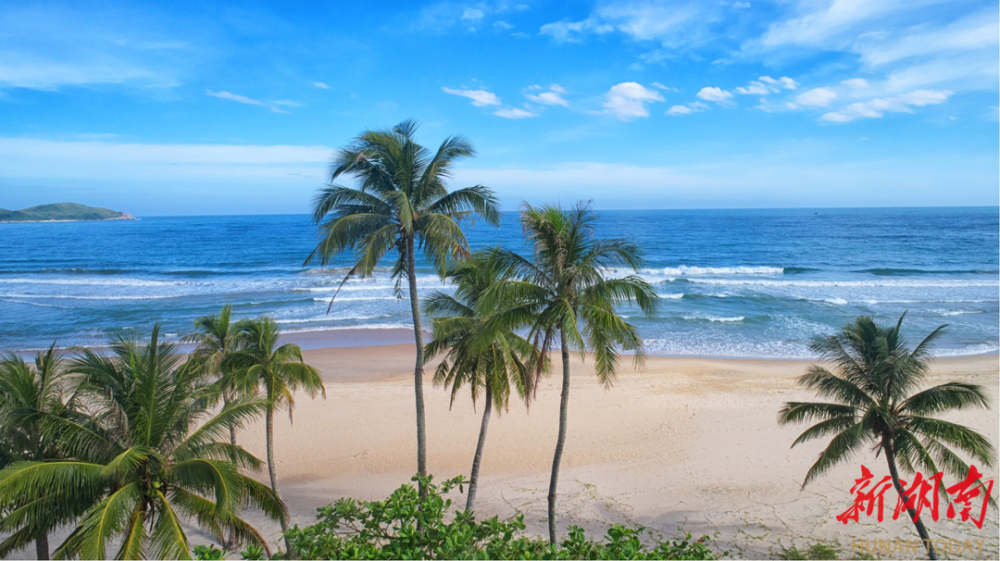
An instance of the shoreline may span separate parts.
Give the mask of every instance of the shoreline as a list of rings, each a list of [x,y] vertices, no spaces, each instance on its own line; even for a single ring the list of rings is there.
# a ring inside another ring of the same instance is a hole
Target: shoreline
[[[364,348],[406,344],[413,345],[414,341],[412,328],[398,327],[361,327],[351,326],[320,329],[304,329],[300,331],[290,331],[284,330],[281,337],[282,341],[297,344],[305,351],[342,348]],[[738,361],[817,362],[819,357],[783,357],[708,355],[666,355],[647,353],[647,358],[726,360]],[[937,355],[934,359],[966,358],[995,356],[1000,357],[1000,349],[987,352],[975,352],[967,354],[955,354]],[[57,350],[66,352],[79,348],[85,348],[94,350],[107,349],[106,344],[96,345],[76,345],[56,346]],[[0,349],[0,352],[25,355],[47,350],[46,348],[10,349]],[[167,341],[176,344],[186,353],[192,345],[181,342],[179,338],[172,338]],[[425,344],[430,341],[432,333],[424,330]]]

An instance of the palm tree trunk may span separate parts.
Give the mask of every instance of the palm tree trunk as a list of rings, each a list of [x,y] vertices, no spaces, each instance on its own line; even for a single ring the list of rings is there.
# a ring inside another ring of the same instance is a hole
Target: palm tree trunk
[[[236,446],[236,426],[230,426],[229,428],[230,442],[232,446]],[[224,407],[228,406],[231,399],[229,389],[223,390],[222,396],[224,403]]]
[[[36,555],[37,559],[42,560],[46,560],[50,559],[49,553],[49,549],[48,538],[47,534],[42,534],[40,537],[36,538],[35,544],[36,546]]]
[[[559,428],[558,439],[553,461],[548,497],[548,521],[550,546],[555,546],[557,542],[555,519],[556,498],[558,478],[561,459],[566,438],[568,405],[570,386],[570,372],[569,351],[565,333],[560,329],[560,338],[563,373],[562,387],[560,399]]]
[[[224,550],[229,550],[235,547],[236,543],[235,533],[234,529],[230,529],[225,537],[224,537],[222,546]],[[229,426],[230,445],[236,446],[236,430],[235,426]],[[224,401],[224,407],[228,407],[230,396],[228,389],[224,389],[222,393],[223,403]]]
[[[422,477],[427,476],[426,457],[426,434],[423,389],[422,383],[424,356],[421,320],[415,267],[414,246],[413,237],[408,237],[407,242],[407,273],[416,348],[416,356],[414,374],[414,381],[416,408],[417,438],[418,474]],[[425,488],[421,483],[420,488],[421,498],[425,493]]]
[[[275,465],[273,441],[273,409],[269,407],[265,414],[266,428],[266,450],[269,476],[272,490],[280,501],[280,495],[278,491]],[[291,550],[289,538],[284,537],[286,549],[286,555],[290,558],[294,558],[294,552]],[[281,519],[280,523],[283,535],[288,529],[287,520]]]
[[[901,500],[904,500],[904,490],[898,474],[895,459],[895,453],[891,445],[888,437],[883,437],[882,445],[888,465],[891,477],[895,488]],[[907,511],[917,530],[919,536],[927,548],[928,558],[932,560],[938,559],[935,549],[927,531],[922,521],[918,519],[914,508],[907,506]]]
[[[466,512],[473,512],[474,506],[478,484],[479,472],[489,423],[492,409],[492,390],[487,382],[485,396],[485,403],[480,432],[470,475],[469,487],[466,507],[465,508]]]

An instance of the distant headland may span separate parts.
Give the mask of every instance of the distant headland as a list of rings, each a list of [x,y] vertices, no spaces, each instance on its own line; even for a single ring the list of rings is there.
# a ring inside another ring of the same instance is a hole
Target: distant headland
[[[88,221],[130,220],[137,220],[137,218],[128,213],[102,208],[92,207],[74,203],[56,203],[30,207],[15,211],[0,208],[0,223],[47,222]]]

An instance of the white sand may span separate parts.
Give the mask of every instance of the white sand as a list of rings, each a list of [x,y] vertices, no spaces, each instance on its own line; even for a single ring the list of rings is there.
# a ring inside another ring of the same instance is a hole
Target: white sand
[[[805,547],[815,539],[837,539],[850,552],[852,539],[916,539],[913,525],[904,518],[891,520],[894,499],[887,506],[885,522],[868,519],[845,526],[834,518],[853,503],[849,491],[863,463],[879,478],[888,473],[884,459],[868,452],[837,468],[800,492],[802,478],[826,442],[788,448],[804,427],[778,427],[775,417],[785,401],[815,399],[794,384],[809,362],[650,358],[641,373],[624,367],[613,389],[605,390],[595,380],[591,362],[574,364],[567,446],[560,480],[559,529],[578,523],[593,533],[616,521],[639,524],[668,537],[676,536],[678,525],[695,534],[708,533],[733,556],[762,558],[781,551],[781,545]],[[282,415],[276,429],[279,486],[297,524],[312,523],[316,509],[345,495],[366,499],[382,498],[416,472],[412,363],[413,345],[307,350],[305,360],[321,369],[327,384],[327,400],[298,397],[292,424]],[[544,534],[546,493],[558,422],[559,377],[545,379],[529,412],[519,402],[490,424],[477,507],[480,516],[525,514],[531,532]],[[480,422],[467,394],[460,395],[450,411],[447,391],[431,386],[429,368],[425,382],[429,469],[439,479],[469,472]],[[985,385],[995,405],[998,397],[998,356],[938,359],[926,385],[958,380]],[[940,521],[925,520],[933,537],[986,540],[980,558],[998,557],[998,515],[992,510],[982,531],[969,522],[948,521],[942,505]],[[949,416],[998,441],[998,412],[995,408]],[[240,433],[240,443],[264,458],[263,422]],[[251,516],[272,543],[277,543],[278,528]],[[985,473],[1000,483],[996,468]],[[194,543],[208,541],[192,532]]]

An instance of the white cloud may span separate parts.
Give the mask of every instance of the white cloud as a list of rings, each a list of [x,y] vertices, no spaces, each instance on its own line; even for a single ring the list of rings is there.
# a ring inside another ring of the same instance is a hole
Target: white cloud
[[[500,98],[493,93],[485,90],[455,89],[444,87],[443,91],[449,94],[464,97],[471,99],[474,106],[480,107],[501,104]]]
[[[796,104],[811,107],[826,107],[839,96],[836,92],[827,88],[821,87],[812,89],[803,93],[796,97]]]
[[[769,76],[761,76],[758,80],[769,85],[783,89],[796,90],[799,84],[794,80],[788,77],[781,77],[777,79],[772,78]]]
[[[793,79],[786,77],[782,77],[778,79],[771,78],[770,76],[762,76],[756,81],[751,81],[746,87],[737,87],[735,92],[745,95],[767,95],[778,92],[782,89],[793,90],[798,87],[798,83]]]
[[[894,112],[913,113],[913,107],[919,107],[940,104],[946,102],[952,93],[951,91],[924,90],[919,90],[889,98],[878,98],[865,102],[852,103],[845,108],[839,111],[827,113],[821,116],[821,120],[832,122],[849,122],[861,118],[882,118],[886,112]]]
[[[588,32],[599,34],[605,34],[614,31],[614,26],[607,24],[602,24],[593,18],[589,18],[578,22],[563,21],[546,24],[541,26],[540,31],[541,35],[550,35],[556,42],[578,42],[582,40],[582,36]]]
[[[611,114],[624,121],[628,121],[638,117],[648,117],[647,103],[666,101],[660,93],[646,88],[635,82],[623,82],[610,88],[603,103],[604,113]]]
[[[733,96],[732,93],[717,87],[704,87],[697,93],[697,97],[704,100],[722,104],[730,103]]]
[[[318,81],[313,83],[314,86],[321,89],[331,89],[331,87],[325,83],[320,81]]]
[[[505,21],[501,20],[498,20],[493,23],[493,27],[495,30],[502,31],[512,29],[514,26]]]
[[[289,113],[289,111],[283,109],[279,106],[297,107],[302,105],[297,102],[288,100],[269,102],[262,101],[226,91],[218,91],[206,90],[206,94],[210,96],[243,104],[269,108],[272,112],[279,113]]]
[[[686,115],[703,111],[709,108],[709,106],[700,102],[693,102],[686,105],[675,105],[666,111],[666,115],[679,116]]]
[[[554,85],[550,86],[549,91],[542,92],[537,94],[526,94],[527,98],[532,101],[544,105],[558,105],[568,107],[569,102],[560,95],[565,93],[565,89],[555,83]],[[533,89],[540,89],[538,86],[530,88]]]
[[[751,4],[748,2],[736,2],[731,5],[735,9],[747,9],[751,7]]]
[[[855,78],[851,79],[847,79],[840,82],[843,85],[847,86],[851,88],[862,89],[870,87],[868,81],[862,78]]]
[[[741,51],[742,58],[766,58],[802,59],[820,52],[837,52],[851,55],[850,59],[859,60],[858,69],[872,75],[881,87],[879,94],[890,96],[920,88],[946,89],[956,91],[995,90],[1000,74],[996,53],[1000,40],[1000,13],[995,2],[948,2],[944,0],[884,0],[878,1],[833,0],[824,2],[798,2],[791,5],[792,16],[776,20],[761,37],[744,41]]]
[[[500,109],[494,112],[494,115],[504,118],[511,119],[517,119],[537,117],[539,116],[538,114],[525,109],[515,108],[503,108],[505,109]]]
[[[482,10],[473,8],[465,8],[461,17],[462,20],[475,22],[484,18],[485,14]]]
[[[768,86],[758,81],[752,81],[745,87],[739,87],[735,88],[736,92],[744,95],[748,95],[752,94],[757,95],[769,95],[773,91]]]

